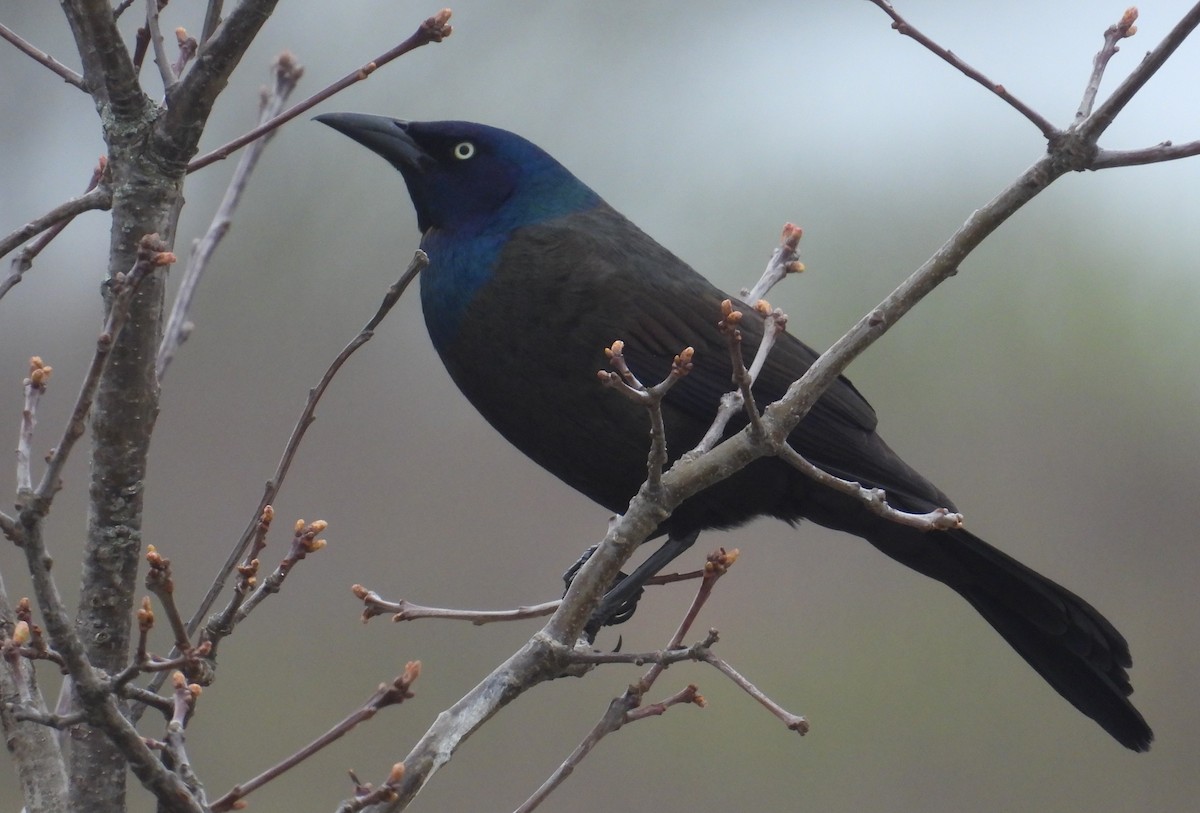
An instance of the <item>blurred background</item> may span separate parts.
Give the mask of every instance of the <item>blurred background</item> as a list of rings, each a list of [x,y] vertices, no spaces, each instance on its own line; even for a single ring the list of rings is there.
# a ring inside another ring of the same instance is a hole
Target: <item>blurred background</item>
[[[1199,451],[1200,159],[1065,177],[992,236],[948,282],[849,370],[881,416],[881,433],[906,459],[955,497],[973,531],[1079,593],[1109,616],[1132,643],[1137,704],[1158,734],[1150,754],[1130,754],[1059,698],[953,593],[898,566],[855,538],[767,522],[704,537],[680,569],[693,569],[717,544],[744,553],[698,622],[721,629],[719,652],[788,709],[809,716],[813,731],[801,740],[710,669],[680,664],[663,676],[658,695],[696,681],[710,707],[681,708],[608,737],[544,810],[1078,811],[1189,810],[1200,793],[1200,595],[1195,496]],[[316,110],[478,120],[517,131],[546,148],[644,229],[727,290],[754,282],[788,219],[803,225],[806,272],[773,292],[797,336],[825,348],[1044,150],[1038,131],[1002,102],[890,28],[888,18],[867,2],[615,3],[459,1],[451,39],[405,57]],[[538,622],[482,627],[439,621],[361,624],[349,586],[360,581],[388,596],[443,606],[503,608],[557,597],[562,571],[604,533],[607,515],[508,448],[459,396],[430,349],[415,294],[407,296],[329,390],[283,492],[266,562],[279,560],[294,518],[329,520],[328,542],[223,648],[219,676],[189,729],[189,754],[213,796],[281,759],[353,709],[412,658],[425,663],[416,695],[249,799],[255,810],[328,810],[351,792],[345,768],[378,782],[436,717],[538,628]],[[195,331],[166,376],[146,498],[145,538],[173,560],[182,607],[193,607],[250,517],[310,388],[407,263],[420,238],[400,177],[373,155],[303,116],[271,143],[194,305]],[[57,440],[97,334],[108,241],[106,214],[87,213],[59,238],[0,306],[0,432],[14,448],[27,358],[39,353],[56,371],[40,412],[39,449]],[[973,3],[902,0],[908,19],[1061,126],[1071,121],[1104,31],[1124,5],[1077,1]],[[536,789],[640,670],[610,666],[582,680],[560,680],[521,697],[468,742],[412,809],[511,810]],[[6,233],[82,190],[103,147],[90,100],[8,45],[0,49],[0,232]],[[221,98],[201,147],[208,151],[251,127],[271,57],[287,48],[307,67],[298,100],[403,40],[437,4],[364,0],[340,4],[281,4]],[[1130,148],[1200,138],[1200,42],[1189,41],[1129,107],[1101,145]],[[49,537],[63,591],[73,596],[85,517],[86,447],[80,447],[54,509]],[[693,595],[687,585],[654,590],[620,633],[628,651],[661,647]],[[54,4],[8,2],[0,20],[76,69],[68,27]],[[1102,87],[1106,94],[1182,15],[1187,3],[1148,0]],[[177,251],[204,232],[235,164],[231,158],[189,178]],[[0,546],[0,569],[13,599],[29,592],[18,550]],[[162,23],[198,31],[204,3],[172,3]],[[0,808],[16,810],[15,778],[0,778]],[[2,467],[0,493],[13,493],[12,466]],[[501,340],[519,349],[522,325]],[[134,810],[153,809],[136,787]]]

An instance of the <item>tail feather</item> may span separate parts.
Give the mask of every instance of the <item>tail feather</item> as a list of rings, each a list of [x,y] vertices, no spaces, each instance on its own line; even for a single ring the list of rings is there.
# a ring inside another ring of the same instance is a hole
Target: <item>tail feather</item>
[[[873,545],[904,564],[947,584],[967,600],[983,617],[1057,692],[1126,747],[1136,751],[1147,751],[1154,736],[1147,723],[1128,698],[1133,691],[1126,669],[1133,664],[1126,640],[1106,618],[1084,600],[966,531],[922,534],[894,525],[876,528],[868,537]]]

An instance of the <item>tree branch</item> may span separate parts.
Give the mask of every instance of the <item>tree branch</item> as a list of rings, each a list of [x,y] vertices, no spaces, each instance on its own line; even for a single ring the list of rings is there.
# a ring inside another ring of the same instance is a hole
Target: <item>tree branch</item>
[[[1048,140],[1061,134],[1061,130],[1053,125],[1050,121],[1010,93],[1003,85],[994,82],[949,50],[940,45],[906,21],[887,0],[869,0],[893,19],[892,28],[902,35],[912,38],[934,54],[968,77],[998,96],[1036,126]]]
[[[0,37],[8,41],[20,50],[59,76],[67,83],[87,92],[87,88],[82,77],[46,53],[37,48],[21,37],[8,27],[0,23]]]
[[[1094,144],[1133,97],[1158,70],[1200,23],[1200,3],[1196,3],[1154,49],[1147,54],[1141,62],[1100,106],[1076,127],[1075,136]]]
[[[195,242],[166,325],[156,360],[156,375],[160,382],[179,348],[190,335],[193,326],[189,319],[190,308],[196,291],[213,254],[231,225],[233,217],[250,177],[273,132],[254,143],[241,157],[211,224],[202,239]],[[266,120],[275,115],[294,89],[304,70],[289,53],[284,52],[277,57],[272,65],[273,86],[270,94],[264,94],[260,108],[260,120]]]
[[[77,49],[82,59],[84,84],[100,107],[107,105],[118,118],[127,118],[136,114],[148,101],[142,92],[129,54],[122,41],[108,0],[60,0],[75,39]]]
[[[96,209],[106,210],[110,208],[112,201],[111,190],[106,186],[97,186],[80,196],[69,200],[59,205],[0,240],[0,258],[6,255],[26,240],[57,224],[70,219],[84,212]],[[6,285],[0,292],[6,291],[13,285]]]
[[[429,43],[440,42],[452,33],[452,27],[448,24],[451,14],[448,8],[425,20],[412,35],[398,45],[318,92],[244,134],[192,161],[186,170],[190,173],[223,159],[247,144],[254,141],[351,85],[367,79],[376,70],[394,59]]]

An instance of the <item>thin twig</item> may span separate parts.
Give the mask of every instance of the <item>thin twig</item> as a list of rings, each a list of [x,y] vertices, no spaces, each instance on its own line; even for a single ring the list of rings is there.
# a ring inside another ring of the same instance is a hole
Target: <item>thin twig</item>
[[[235,803],[263,785],[317,753],[349,732],[359,724],[372,718],[378,711],[391,705],[397,705],[414,696],[411,687],[420,674],[420,661],[412,661],[407,664],[404,671],[389,684],[381,684],[374,694],[357,710],[335,725],[330,730],[279,763],[253,778],[237,785],[212,803],[211,813],[224,813],[235,808]]]
[[[356,583],[351,589],[353,593],[365,605],[361,617],[364,623],[377,616],[391,614],[393,622],[402,622],[430,618],[468,621],[477,626],[498,622],[518,621],[552,614],[561,603],[561,598],[532,605],[524,605],[508,610],[469,610],[423,606],[407,600],[390,601],[383,598],[376,592]],[[646,580],[645,586],[662,585],[703,578],[704,570],[698,570],[682,573],[657,574]]]
[[[87,93],[88,89],[82,76],[67,67],[46,53],[37,48],[0,22],[0,37],[8,41],[20,50],[59,76],[66,82]]]
[[[403,599],[394,602],[383,599],[379,594],[355,583],[351,588],[357,598],[364,603],[362,618],[364,623],[377,616],[391,614],[393,621],[400,622],[428,618],[436,618],[468,621],[478,626],[501,621],[514,621],[550,615],[557,609],[562,600],[555,600],[533,605],[525,605],[509,610],[466,610],[423,606]]]
[[[12,259],[9,276],[0,284],[0,298],[23,278],[23,274],[31,269],[33,260],[70,224],[75,215],[71,215],[53,224],[34,240],[22,248]],[[84,194],[94,191],[107,170],[107,156],[100,156]],[[99,208],[107,208],[111,203],[111,194],[108,194],[108,205]]]
[[[249,179],[273,132],[253,144],[240,158],[221,202],[208,229],[202,238],[194,243],[189,260],[164,329],[164,334],[156,357],[156,374],[160,382],[179,348],[189,337],[194,326],[189,317],[194,296],[214,252],[232,224],[232,219]],[[272,65],[273,86],[269,94],[264,94],[260,107],[260,121],[268,120],[276,115],[292,92],[303,73],[303,69],[290,53],[284,52],[277,57]]]
[[[182,672],[176,672],[172,674],[173,688],[173,714],[167,724],[164,742],[165,750],[171,757],[171,762],[174,770],[200,804],[208,806],[203,784],[193,770],[185,749],[186,737],[186,724],[193,712],[197,701],[201,693],[201,687],[195,683],[189,684]]]
[[[327,523],[321,519],[307,524],[302,520],[297,520],[293,540],[287,554],[273,572],[259,582],[237,610],[234,615],[231,628],[242,622],[267,596],[278,593],[291,570],[298,562],[306,558],[308,554],[313,553],[326,547],[326,540],[315,538],[327,528]]]
[[[808,721],[803,716],[792,714],[775,702],[725,661],[709,651],[704,653],[703,660],[716,668],[784,723],[790,729],[802,735],[806,734],[810,728]]]
[[[616,390],[630,400],[645,407],[649,414],[651,422],[651,444],[647,463],[648,473],[646,487],[652,489],[660,487],[662,473],[668,461],[668,454],[665,431],[661,406],[663,399],[676,382],[687,375],[693,367],[694,348],[690,347],[685,348],[673,358],[671,369],[663,380],[652,387],[647,387],[638,379],[627,365],[623,353],[624,341],[618,340],[603,351],[616,372],[598,370],[597,375],[601,383]]]
[[[148,565],[145,580],[145,587],[158,598],[170,625],[174,639],[174,647],[184,653],[191,649],[189,636],[181,617],[174,596],[174,584],[170,560],[160,554],[154,545],[147,545],[145,556]]]
[[[891,506],[887,501],[885,490],[878,488],[867,488],[856,482],[843,479],[828,473],[806,459],[789,444],[784,444],[778,456],[814,481],[854,498],[872,513],[899,524],[925,531],[961,529],[963,522],[963,516],[944,507],[940,507],[921,514],[902,511]]]
[[[22,412],[22,423],[17,446],[17,495],[28,495],[32,490],[32,478],[31,465],[33,437],[37,419],[36,412],[41,396],[45,393],[52,368],[45,364],[40,357],[34,356],[29,361],[30,372],[23,382],[24,394],[24,404]]]
[[[1002,85],[994,82],[952,52],[937,43],[909,23],[885,0],[869,0],[884,11],[893,21],[892,28],[902,35],[910,37],[968,77],[998,96],[1036,126],[1046,139],[1051,139],[1061,134],[1061,130],[1057,128],[1047,119],[1013,95]]]
[[[308,399],[288,440],[274,474],[268,482],[253,519],[228,558],[199,608],[189,621],[188,628],[189,634],[194,634],[200,622],[209,611],[216,597],[223,590],[227,577],[234,569],[255,536],[263,512],[268,505],[274,504],[307,429],[315,419],[316,406],[335,375],[354,352],[373,337],[374,331],[408,286],[428,264],[428,257],[419,249],[400,279],[389,289],[376,313],[362,330],[338,355],[326,370],[316,387],[309,392]]]
[[[146,0],[147,11],[146,26],[163,84],[165,94],[169,97],[177,83],[178,78],[167,55],[164,39],[159,23],[159,15],[160,7],[159,0]]]
[[[732,301],[727,299],[721,302],[722,318],[718,324],[721,334],[726,336],[731,364],[731,380],[748,420],[751,431],[760,437],[763,432],[762,419],[752,391],[753,380],[744,364],[741,348],[742,342],[742,334],[739,326],[743,316],[742,312],[734,309]]]
[[[390,287],[376,312],[360,332],[343,349],[326,370],[316,387],[311,390],[304,408],[287,442],[273,477],[266,484],[263,496],[253,518],[221,567],[200,604],[189,620],[187,627],[189,636],[194,635],[224,589],[229,576],[236,568],[255,536],[264,510],[274,503],[308,428],[315,419],[315,408],[336,374],[355,351],[373,337],[374,331],[391,310],[405,290],[430,261],[423,251],[418,250],[399,280]],[[135,721],[141,717],[142,708],[134,708],[129,715]],[[151,683],[151,689],[156,691],[163,681],[157,680]]]
[[[1094,58],[1093,67],[1080,104],[1075,116],[1075,123],[1081,122],[1091,114],[1106,66],[1113,56],[1119,51],[1118,42],[1135,34],[1137,29],[1135,24],[1138,14],[1137,8],[1130,7],[1124,13],[1121,19],[1105,31],[1103,45]]]
[[[1170,140],[1148,148],[1129,150],[1098,150],[1095,157],[1091,162],[1089,168],[1094,170],[1158,163],[1200,155],[1200,140],[1174,145]]]
[[[453,31],[449,23],[451,13],[449,9],[444,9],[437,14],[425,20],[414,33],[400,44],[320,91],[243,135],[194,160],[188,165],[187,172],[191,173],[212,163],[226,158],[235,151],[268,133],[344,89],[367,78],[378,68],[407,53],[430,43],[440,42]]]
[[[1152,51],[1146,55],[1106,100],[1085,120],[1079,124],[1075,132],[1077,137],[1094,145],[1102,134],[1147,81],[1151,78],[1200,23],[1200,3],[1196,3]]]
[[[760,278],[751,289],[740,291],[743,300],[752,303],[764,299],[769,291],[785,277],[789,274],[802,273],[806,268],[799,258],[799,244],[804,230],[789,221],[782,229],[780,244],[774,249],[766,267]]]
[[[93,183],[90,189],[84,194],[63,203],[0,240],[0,258],[6,255],[26,240],[60,223],[67,221],[84,212],[95,209],[108,210],[111,206],[111,191],[105,186],[96,187]],[[17,283],[6,280],[0,287],[0,296]]]

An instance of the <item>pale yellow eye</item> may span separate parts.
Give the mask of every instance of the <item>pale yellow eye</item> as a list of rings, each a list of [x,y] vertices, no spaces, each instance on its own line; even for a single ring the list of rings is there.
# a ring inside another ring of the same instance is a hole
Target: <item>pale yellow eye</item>
[[[476,149],[473,143],[468,141],[463,141],[454,146],[452,153],[455,158],[461,160],[467,160],[474,156]]]

